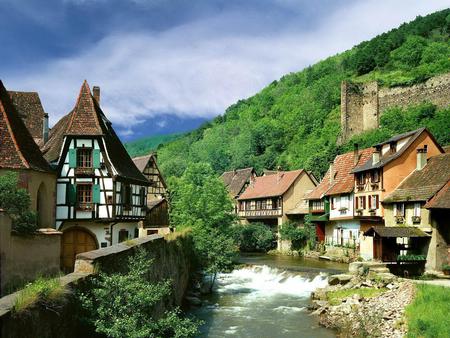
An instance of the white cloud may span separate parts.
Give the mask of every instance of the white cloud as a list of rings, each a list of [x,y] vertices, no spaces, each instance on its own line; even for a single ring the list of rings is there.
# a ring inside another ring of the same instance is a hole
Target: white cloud
[[[45,107],[50,114],[52,124],[73,107],[82,81],[86,78],[91,86],[100,85],[102,89],[102,105],[110,120],[128,133],[132,133],[132,127],[148,118],[159,114],[172,113],[182,116],[211,117],[223,112],[226,107],[240,99],[252,95],[272,81],[291,71],[296,71],[323,58],[349,48],[355,44],[412,19],[419,14],[423,15],[446,7],[444,1],[413,1],[405,0],[391,1],[371,0],[357,3],[331,13],[312,32],[298,27],[290,21],[283,29],[278,28],[274,34],[236,34],[233,23],[246,18],[236,18],[236,13],[223,13],[214,17],[175,27],[162,33],[134,32],[114,34],[105,37],[95,45],[79,54],[53,61],[35,72],[8,79],[7,84],[9,88],[39,91]],[[227,27],[234,32],[227,34]]]

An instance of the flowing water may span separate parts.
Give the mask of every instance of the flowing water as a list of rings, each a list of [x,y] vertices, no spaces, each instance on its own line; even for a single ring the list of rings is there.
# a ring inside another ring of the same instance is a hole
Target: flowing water
[[[307,307],[310,303],[310,295],[312,291],[327,284],[326,274],[333,273],[347,269],[345,265],[299,258],[262,255],[249,255],[241,257],[241,262],[249,265],[218,276],[214,293],[204,300],[208,303],[192,312],[197,318],[202,319],[205,323],[201,328],[201,337],[249,337],[266,338],[289,337],[305,337],[310,338],[335,337],[334,332],[318,326],[316,318],[309,314]]]

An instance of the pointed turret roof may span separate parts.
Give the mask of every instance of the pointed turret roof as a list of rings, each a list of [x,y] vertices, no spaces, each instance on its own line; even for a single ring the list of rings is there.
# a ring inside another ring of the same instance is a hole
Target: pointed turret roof
[[[66,132],[67,135],[104,135],[100,125],[101,113],[96,108],[96,103],[91,94],[89,86],[86,80],[85,80],[82,85],[77,101],[72,113]]]
[[[9,95],[2,82],[0,80],[0,168],[13,169],[30,169],[48,172],[52,172],[50,165],[43,157],[39,149],[29,131],[22,120],[13,104]]]

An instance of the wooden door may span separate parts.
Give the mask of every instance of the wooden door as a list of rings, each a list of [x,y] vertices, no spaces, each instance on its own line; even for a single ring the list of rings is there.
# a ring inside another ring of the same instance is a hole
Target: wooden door
[[[70,228],[63,232],[62,240],[61,245],[61,267],[64,272],[69,273],[74,271],[74,266],[76,255],[80,253],[95,250],[98,248],[97,242],[94,236],[89,232],[81,228]]]

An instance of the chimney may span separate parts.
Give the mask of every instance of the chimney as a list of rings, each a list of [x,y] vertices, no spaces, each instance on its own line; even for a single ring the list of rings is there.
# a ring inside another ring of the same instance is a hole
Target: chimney
[[[418,170],[422,170],[425,166],[427,162],[427,148],[420,148],[418,149],[417,150],[417,165],[416,169]]]
[[[376,147],[375,150],[372,155],[372,164],[375,164],[379,162],[380,160],[380,148]]]
[[[329,180],[330,185],[333,184],[334,176],[334,171],[333,162],[330,162],[329,167],[329,171],[330,175]]]
[[[98,86],[93,86],[93,96],[96,101],[97,101],[98,105],[100,105],[100,87]]]
[[[354,143],[354,166],[356,166],[359,160],[359,147],[357,143]]]
[[[44,144],[48,141],[49,133],[49,129],[48,114],[46,113],[44,114],[43,123],[43,144]]]

